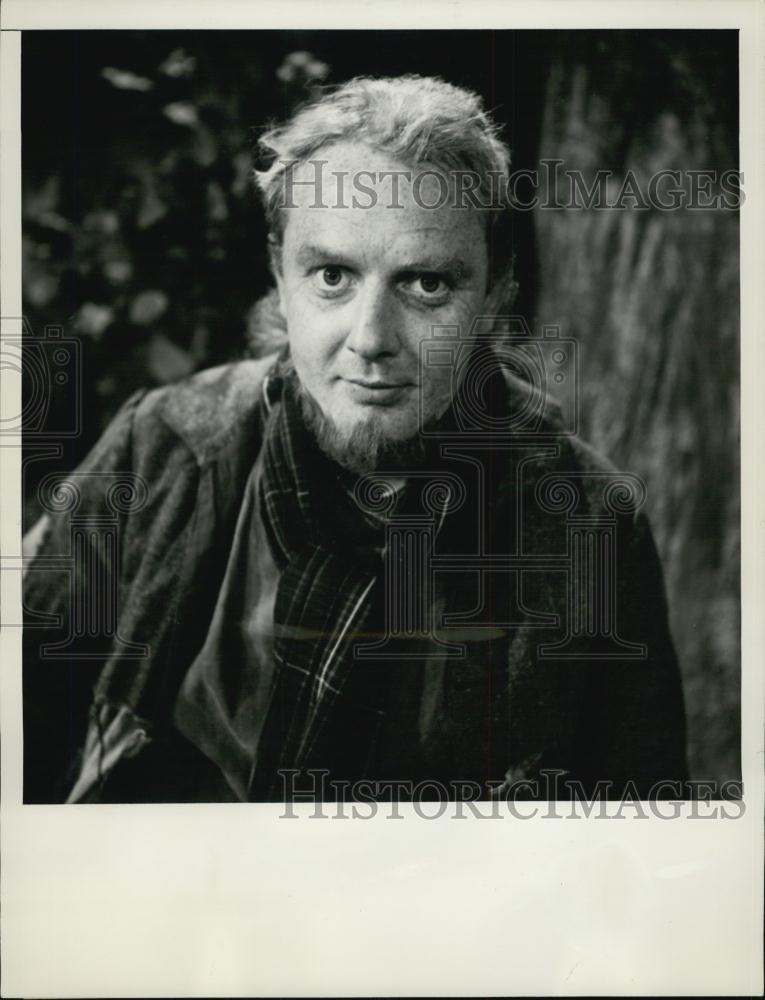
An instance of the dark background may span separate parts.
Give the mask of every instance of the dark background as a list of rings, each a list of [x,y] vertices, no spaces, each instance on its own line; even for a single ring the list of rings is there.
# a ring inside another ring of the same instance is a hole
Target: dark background
[[[53,324],[80,344],[82,425],[52,459],[27,435],[24,510],[29,525],[39,512],[34,488],[46,473],[76,466],[127,394],[248,353],[248,333],[259,320],[253,306],[269,287],[263,218],[250,179],[256,136],[270,119],[283,117],[320,82],[340,82],[354,75],[435,74],[481,92],[512,147],[514,169],[537,168],[540,158],[563,158],[565,170],[614,170],[616,189],[628,168],[644,183],[658,169],[726,170],[738,167],[737,34],[733,32],[303,31],[24,32],[22,53],[23,267],[25,314],[37,339]],[[580,406],[584,436],[618,465],[641,474],[648,484],[648,509],[663,558],[674,631],[685,682],[691,767],[698,777],[725,780],[739,775],[740,664],[739,619],[739,245],[737,213],[727,211],[559,210],[514,213],[513,238],[520,292],[516,308],[534,330],[553,323],[579,342],[582,371]],[[72,382],[51,392],[46,428],[71,425]]]

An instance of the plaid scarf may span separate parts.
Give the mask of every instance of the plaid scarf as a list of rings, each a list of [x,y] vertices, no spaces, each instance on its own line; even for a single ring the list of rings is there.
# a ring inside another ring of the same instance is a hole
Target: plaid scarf
[[[303,420],[293,380],[282,379],[281,400],[274,405],[267,428],[262,477],[259,486],[260,511],[274,559],[281,570],[274,610],[275,681],[250,788],[251,800],[270,799],[278,792],[278,769],[304,767],[320,732],[328,725],[354,666],[353,645],[379,625],[383,567],[384,522],[369,517],[355,503],[342,481],[343,471],[323,455]]]

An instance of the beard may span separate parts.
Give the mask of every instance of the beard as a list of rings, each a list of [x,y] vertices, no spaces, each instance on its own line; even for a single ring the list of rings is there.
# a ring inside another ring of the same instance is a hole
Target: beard
[[[427,438],[421,434],[419,428],[408,438],[399,439],[390,437],[384,422],[377,413],[371,413],[367,419],[358,421],[350,430],[342,430],[324,413],[316,400],[302,384],[293,368],[290,374],[301,409],[302,419],[323,453],[342,468],[357,475],[362,475],[373,472],[401,473],[422,467],[427,453]]]
[[[425,441],[418,431],[407,439],[391,439],[381,418],[373,412],[367,419],[358,421],[349,431],[340,429],[321,409],[317,401],[300,385],[298,393],[303,419],[308,429],[314,436],[320,449],[332,460],[346,470],[359,475],[374,472],[402,472],[421,467],[425,459]]]

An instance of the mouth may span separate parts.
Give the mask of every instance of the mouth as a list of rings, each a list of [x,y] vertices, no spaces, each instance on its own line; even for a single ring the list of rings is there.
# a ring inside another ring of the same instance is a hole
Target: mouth
[[[352,397],[362,403],[385,405],[390,405],[398,401],[406,392],[414,387],[411,382],[395,382],[384,380],[353,378],[342,379],[347,386]]]
[[[382,389],[403,388],[411,383],[404,383],[388,382],[380,380],[348,379],[350,383],[369,389]]]

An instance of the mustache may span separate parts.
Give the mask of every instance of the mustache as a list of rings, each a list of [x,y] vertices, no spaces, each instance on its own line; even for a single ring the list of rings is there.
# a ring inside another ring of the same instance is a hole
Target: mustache
[[[346,381],[354,382],[363,385],[394,387],[405,386],[419,387],[420,379],[410,371],[406,372],[396,372],[373,367],[367,367],[358,371],[342,372],[339,377]],[[296,380],[296,384],[302,391],[306,391],[300,382],[289,349],[289,345],[286,345],[275,362],[274,373],[277,376]]]

